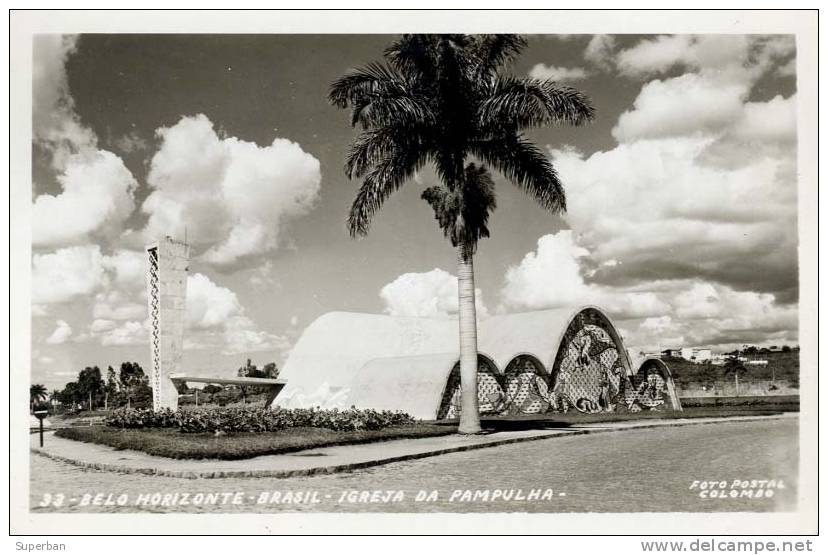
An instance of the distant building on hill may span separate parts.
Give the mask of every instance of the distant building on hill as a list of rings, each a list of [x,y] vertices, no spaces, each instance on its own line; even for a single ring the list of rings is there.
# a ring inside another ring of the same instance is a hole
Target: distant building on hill
[[[724,365],[728,357],[724,354],[718,353],[713,355],[712,356],[710,362],[712,364],[717,366],[721,366]]]
[[[691,362],[698,363],[708,362],[712,360],[714,356],[711,349],[704,348],[683,347],[679,349],[669,349],[662,351],[662,355],[669,358],[680,358]]]

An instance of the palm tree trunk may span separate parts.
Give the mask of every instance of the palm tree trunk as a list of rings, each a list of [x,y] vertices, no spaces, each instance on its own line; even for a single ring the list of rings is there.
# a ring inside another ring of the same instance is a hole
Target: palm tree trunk
[[[477,385],[478,354],[477,347],[477,330],[474,275],[472,253],[466,248],[461,245],[458,249],[459,340],[460,347],[461,407],[461,412],[458,431],[462,434],[475,434],[481,431],[478,406]]]

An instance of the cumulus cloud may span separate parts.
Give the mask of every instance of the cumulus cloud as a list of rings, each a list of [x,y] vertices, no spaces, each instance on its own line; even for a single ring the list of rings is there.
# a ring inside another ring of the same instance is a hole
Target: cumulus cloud
[[[503,299],[510,307],[521,308],[553,308],[589,302],[586,298],[588,294],[586,285],[580,271],[579,259],[588,256],[589,251],[577,245],[573,240],[572,230],[565,230],[554,234],[544,236],[539,239],[537,250],[527,253],[519,265],[510,267],[506,272],[504,288],[502,292]]]
[[[144,289],[146,286],[147,254],[143,251],[130,250],[126,249],[115,249],[112,254],[104,257],[103,262],[106,269],[112,273],[112,279],[117,286],[123,287],[131,290]]]
[[[92,313],[93,318],[108,321],[139,320],[145,318],[147,310],[146,302],[136,302],[133,295],[129,295],[119,290],[113,290],[106,293],[98,293],[95,297]]]
[[[548,65],[540,63],[534,66],[530,71],[530,77],[543,80],[548,79],[555,81],[575,81],[585,79],[588,75],[584,68],[576,67],[571,68]]]
[[[33,140],[53,154],[53,166],[57,169],[62,169],[70,156],[88,149],[94,150],[97,146],[97,138],[94,132],[82,124],[75,110],[75,103],[70,93],[65,65],[69,56],[75,52],[77,47],[77,37],[67,35],[42,34],[33,36],[33,89]]]
[[[566,307],[571,308],[587,304],[594,304],[606,309],[624,330],[625,341],[630,348],[650,351],[683,345],[729,347],[746,342],[795,342],[797,331],[797,308],[793,305],[779,304],[773,294],[750,291],[738,291],[728,286],[696,278],[668,279],[657,278],[630,285],[608,285],[594,282],[590,278],[601,266],[593,257],[591,252],[580,244],[570,229],[539,238],[537,250],[527,254],[521,262],[507,271],[501,295],[501,310],[529,310]]]
[[[147,320],[143,322],[137,321],[126,321],[117,326],[99,332],[100,342],[104,346],[130,346],[135,345],[148,344],[149,340],[149,325]]]
[[[187,292],[187,326],[195,335],[191,340],[191,347],[206,348],[213,346],[218,346],[223,354],[235,354],[269,350],[284,351],[290,348],[290,341],[285,337],[258,329],[254,321],[245,314],[244,308],[239,301],[235,292],[225,287],[216,284],[203,274],[195,274],[188,277]]]
[[[128,154],[133,152],[145,150],[149,147],[149,143],[134,131],[131,132],[124,135],[115,140],[114,143],[115,148],[124,153]]]
[[[746,343],[764,345],[798,342],[798,311],[796,306],[777,303],[773,295],[748,291],[736,291],[727,286],[695,280],[674,282],[663,294],[669,297],[671,307],[669,315],[625,323],[627,331],[625,338],[629,346],[645,351],[654,351],[681,346],[710,346],[723,350],[738,348]]]
[[[291,348],[291,341],[286,337],[258,329],[253,321],[246,317],[241,316],[230,320],[224,331],[224,346],[222,350],[223,354],[236,354],[263,351],[279,351],[284,353]]]
[[[233,137],[221,137],[205,115],[183,118],[171,127],[158,129],[161,146],[152,159],[148,181],[153,190],[141,208],[149,217],[144,234],[149,239],[172,233],[183,233],[183,226],[187,225],[190,241],[203,251],[202,260],[219,266],[233,266],[244,260],[276,249],[286,220],[308,213],[318,194],[321,178],[319,161],[296,144],[286,139],[276,138],[270,145],[262,146]]]
[[[52,253],[33,255],[32,292],[34,305],[44,308],[39,313],[46,314],[45,307],[55,304],[68,303],[91,305],[91,321],[82,332],[72,337],[75,342],[98,340],[100,344],[106,346],[134,345],[147,343],[145,285],[143,253],[125,250],[117,250],[109,255],[103,254],[99,246],[88,245],[58,249]]]
[[[695,38],[690,35],[666,35],[641,41],[633,47],[623,50],[618,54],[616,62],[620,72],[627,75],[637,75],[664,71],[677,64],[689,64],[695,61],[695,53],[691,51],[691,46]],[[731,48],[721,53],[725,56],[733,52]],[[738,41],[741,37],[733,37]]]
[[[538,240],[537,250],[527,253],[521,262],[507,270],[501,296],[503,302],[508,309],[526,310],[570,307],[593,304],[605,307],[619,318],[643,317],[662,313],[668,308],[654,293],[623,290],[587,283],[584,274],[588,272],[581,264],[589,260],[590,252],[576,242],[572,230],[563,230],[557,233],[544,236]]]
[[[291,346],[288,338],[259,329],[253,320],[245,314],[245,310],[234,291],[215,283],[203,274],[198,273],[188,276],[185,345],[185,349],[214,349],[224,354],[236,354],[268,350],[283,351]],[[147,315],[146,303],[134,302],[135,292],[113,289],[96,295],[93,310],[93,320],[85,333],[76,338],[80,341],[94,339],[104,346],[124,346],[148,344],[151,325]]]
[[[790,146],[796,139],[797,124],[796,103],[796,95],[786,98],[779,95],[765,102],[745,102],[739,117],[727,131],[729,139],[743,141],[751,145],[755,144],[782,143]]]
[[[748,83],[724,83],[698,74],[690,73],[666,81],[656,80],[644,85],[634,103],[633,108],[621,114],[612,134],[619,142],[629,142],[638,139],[668,137],[715,132],[735,122],[742,114],[743,104],[749,90]]]
[[[595,283],[628,285],[650,280],[694,278],[716,282],[735,289],[772,293],[780,303],[797,300],[797,243],[796,95],[761,101],[751,98],[759,78],[794,54],[794,43],[788,36],[710,36],[667,36],[644,40],[618,54],[617,65],[624,74],[639,76],[670,74],[644,83],[632,106],[621,114],[612,132],[618,143],[615,148],[585,156],[571,149],[553,150],[552,155],[564,183],[577,193],[570,196],[566,219],[578,235],[580,245],[588,249],[595,264]],[[614,260],[617,266],[600,266]]]
[[[258,329],[254,321],[245,314],[245,310],[234,291],[215,283],[203,274],[197,273],[188,276],[187,291],[186,332],[187,348],[214,348],[226,354],[234,354],[266,350],[282,350],[289,348],[289,341],[284,337]],[[84,339],[98,339],[103,346],[118,346],[144,344],[148,343],[150,324],[145,303],[136,302],[137,290],[111,289],[96,295],[93,307],[93,320]],[[130,264],[111,263],[113,257],[108,258],[110,268],[129,268]],[[117,284],[116,273],[110,279],[110,284]],[[122,256],[121,261],[128,260],[130,256]]]
[[[99,246],[76,246],[63,248],[51,253],[35,254],[32,261],[32,301],[37,304],[44,304],[68,302],[80,296],[91,295],[106,283],[106,276],[103,264],[103,257]]]
[[[614,57],[614,53],[616,46],[616,39],[611,35],[598,34],[593,36],[590,40],[584,52],[584,59],[590,63],[602,69],[606,70],[610,69]]]
[[[663,73],[677,66],[686,70],[719,73],[722,78],[739,79],[757,75],[766,70],[773,64],[786,62],[788,57],[794,54],[796,46],[792,35],[671,35],[642,40],[634,46],[618,53],[616,61],[619,71],[623,74],[634,76]]]
[[[65,170],[56,177],[62,188],[62,192],[56,195],[44,194],[38,196],[34,201],[32,217],[32,241],[34,246],[55,246],[87,241],[95,233],[113,236],[120,234],[122,225],[134,209],[133,196],[137,183],[120,158],[110,152],[97,150],[69,156]]]
[[[97,339],[103,345],[136,345],[149,340],[145,290],[146,255],[143,251],[105,246],[116,238],[137,248],[142,242],[136,233],[122,229],[134,210],[134,196],[137,182],[118,156],[98,148],[98,136],[80,120],[69,87],[65,64],[77,48],[77,38],[52,35],[34,38],[34,143],[50,156],[61,192],[37,195],[33,204],[33,245],[40,247],[58,247],[54,252],[34,254],[32,262],[33,314],[45,315],[50,304],[92,300],[92,321],[75,340]],[[308,211],[317,195],[321,178],[319,162],[293,142],[278,138],[264,147],[232,137],[219,137],[205,116],[183,119],[174,127],[158,129],[161,145],[151,162],[148,181],[153,190],[142,207],[149,216],[144,239],[180,232],[185,224],[203,259],[223,267],[276,248],[285,222]],[[200,273],[189,278],[188,325],[191,334],[204,334],[212,347],[234,353],[258,350],[287,348],[287,340],[256,328],[231,290],[216,285]],[[147,148],[147,142],[133,132],[113,140],[114,147],[125,154]],[[63,342],[72,334],[68,326],[58,326],[48,342]],[[269,278],[271,268],[263,266],[262,280]]]
[[[187,325],[194,329],[205,329],[221,327],[225,325],[231,317],[241,314],[242,308],[235,293],[231,290],[213,283],[208,277],[201,274],[195,274],[188,277],[187,288]]]
[[[383,287],[380,292],[380,296],[385,304],[385,312],[393,316],[402,316],[436,318],[445,318],[458,313],[458,281],[455,276],[439,268],[427,272],[403,274]],[[476,288],[476,309],[478,318],[485,318],[488,314],[481,291]]]
[[[54,194],[40,194],[34,201],[32,218],[33,246],[61,246],[83,242],[91,238],[114,238],[120,234],[122,225],[134,209],[134,193],[137,182],[118,156],[105,150],[99,150],[96,133],[82,123],[75,109],[75,103],[69,89],[65,65],[68,57],[76,51],[77,37],[58,35],[36,35],[33,40],[33,142],[50,156],[61,191]]]
[[[567,220],[581,235],[581,243],[590,250],[598,263],[616,260],[620,265],[598,269],[597,280],[610,282],[697,277],[719,281],[738,288],[775,292],[791,300],[797,288],[797,264],[796,187],[788,161],[766,157],[739,168],[722,168],[703,164],[702,157],[710,140],[682,138],[625,143],[608,152],[599,152],[585,158],[572,151],[554,152],[556,165],[565,183],[579,194],[570,196]]]
[[[94,333],[98,333],[107,332],[117,327],[117,322],[111,320],[105,319],[97,318],[90,324],[89,328],[90,332]]]
[[[112,287],[117,287],[119,292],[108,298],[109,304],[125,301],[124,295],[141,295],[146,284],[144,256],[142,252],[119,249],[108,255],[103,253],[99,245],[83,245],[61,248],[51,252],[32,255],[32,301],[37,305],[69,302],[82,297],[91,297],[100,293],[112,293]],[[103,297],[95,299],[99,302],[104,301]]]
[[[92,321],[85,332],[75,337],[77,341],[96,339],[104,346],[118,346],[142,344],[148,342],[148,327],[143,252],[120,250],[106,256],[97,245],[62,248],[52,253],[34,255],[33,260],[32,291],[36,306],[79,301],[92,301]],[[289,348],[289,339],[258,329],[254,321],[245,314],[245,310],[234,291],[216,284],[203,274],[188,275],[187,300],[187,327],[191,345],[214,348],[233,354],[263,350],[283,350]],[[49,342],[65,341],[66,328],[59,324]]]
[[[685,70],[681,75],[662,80],[656,79],[645,84],[635,101],[633,107],[622,114],[613,130],[613,136],[622,143],[645,138],[651,138],[724,133],[736,123],[766,113],[775,118],[767,125],[791,126],[791,120],[783,106],[785,99],[763,102],[747,103],[748,97],[759,78],[794,53],[795,44],[790,36],[713,35],[699,36],[677,35],[644,40],[618,54],[617,62],[620,73],[636,76],[661,74],[678,67]],[[786,117],[784,123],[777,120],[782,114]]]
[[[56,327],[54,330],[45,341],[47,344],[56,345],[66,342],[72,335],[72,329],[66,321],[62,320],[56,320]]]
[[[622,113],[611,134],[620,142],[631,142],[642,139],[652,139],[687,136],[722,138],[714,146],[721,147],[732,146],[734,141],[752,146],[780,142],[791,145],[796,138],[796,95],[786,98],[779,95],[768,101],[747,102],[752,83],[723,83],[703,75],[690,73],[666,81],[656,80],[644,85],[632,108]]]

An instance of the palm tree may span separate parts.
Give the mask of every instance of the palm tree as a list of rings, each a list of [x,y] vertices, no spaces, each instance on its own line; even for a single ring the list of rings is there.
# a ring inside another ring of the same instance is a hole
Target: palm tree
[[[45,400],[48,398],[47,388],[42,384],[31,384],[30,387],[30,410],[32,410],[36,404]]]
[[[522,134],[525,129],[560,123],[579,125],[593,119],[594,111],[587,97],[576,90],[550,81],[504,75],[503,69],[526,45],[525,39],[514,35],[404,35],[384,50],[385,61],[353,70],[332,84],[328,100],[339,108],[351,108],[351,123],[363,130],[353,142],[346,157],[345,172],[349,178],[364,178],[348,216],[348,230],[353,237],[367,234],[372,220],[387,198],[427,164],[433,164],[441,184],[427,188],[421,196],[431,207],[441,229],[457,252],[462,411],[459,430],[462,434],[480,432],[477,398],[477,339],[473,258],[479,240],[489,236],[488,217],[496,207],[494,184],[486,164],[494,168],[550,212],[562,213],[566,205],[563,187],[548,157]]]

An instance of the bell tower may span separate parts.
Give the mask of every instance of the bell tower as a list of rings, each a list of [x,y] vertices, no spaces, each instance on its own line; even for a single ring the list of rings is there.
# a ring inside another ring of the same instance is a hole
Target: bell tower
[[[166,236],[159,241],[146,247],[149,262],[148,273],[148,305],[151,327],[150,339],[151,363],[150,383],[153,393],[153,409],[169,408],[175,410],[178,405],[178,391],[169,376],[182,371],[184,326],[186,321],[186,298],[187,276],[189,261],[189,245]]]

